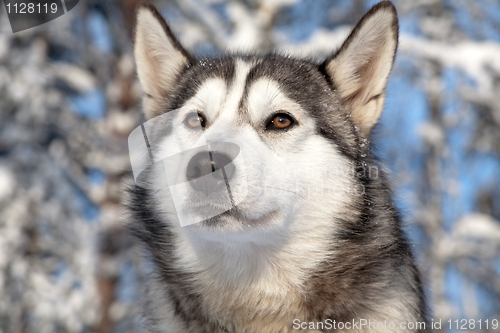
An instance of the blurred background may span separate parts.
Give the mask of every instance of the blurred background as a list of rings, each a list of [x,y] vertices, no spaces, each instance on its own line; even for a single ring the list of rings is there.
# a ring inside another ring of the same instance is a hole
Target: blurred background
[[[4,5],[0,5],[0,333],[39,332],[128,332],[142,331],[135,301],[141,296],[141,282],[151,268],[127,235],[126,223],[120,203],[123,183],[132,180],[127,147],[127,135],[141,122],[140,103],[141,90],[136,78],[130,36],[136,0],[81,0],[75,8],[63,16],[39,27],[13,34],[7,19]],[[500,319],[500,5],[497,0],[395,0],[400,22],[400,47],[389,84],[385,113],[373,136],[374,150],[389,171],[395,189],[397,204],[405,216],[405,227],[423,275],[433,320],[443,320],[442,331],[450,331],[444,323],[450,319],[482,319],[483,325],[467,331],[487,332],[484,320]],[[216,55],[222,50],[285,50],[291,54],[325,57],[338,47],[354,25],[377,0],[166,0],[154,1],[184,45],[199,56]]]

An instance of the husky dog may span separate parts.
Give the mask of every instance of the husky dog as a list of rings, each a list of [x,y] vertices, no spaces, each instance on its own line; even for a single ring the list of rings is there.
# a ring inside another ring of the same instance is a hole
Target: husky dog
[[[398,44],[398,21],[395,6],[384,0],[372,8],[360,21],[338,51],[320,63],[278,55],[237,55],[198,60],[183,48],[157,10],[150,4],[142,3],[137,7],[134,37],[134,52],[139,80],[144,90],[143,107],[146,120],[155,120],[175,112],[172,122],[179,123],[174,132],[171,124],[162,129],[155,125],[156,138],[163,137],[155,152],[166,150],[165,156],[188,150],[181,141],[195,142],[201,132],[208,147],[229,141],[239,148],[234,155],[217,148],[202,149],[178,161],[177,171],[184,168],[185,186],[176,195],[166,187],[155,189],[137,185],[131,186],[128,201],[132,229],[154,265],[145,296],[144,314],[151,332],[237,333],[306,332],[426,332],[426,313],[420,279],[401,229],[399,216],[392,201],[386,177],[378,167],[369,147],[370,133],[380,118],[386,94],[386,87]],[[175,213],[175,199],[187,211],[207,212],[206,207],[216,207],[220,199],[217,193],[205,193],[196,178],[225,169],[224,175],[214,179],[230,192],[230,206],[183,227]],[[152,184],[157,183],[158,171],[144,170],[144,178]]]

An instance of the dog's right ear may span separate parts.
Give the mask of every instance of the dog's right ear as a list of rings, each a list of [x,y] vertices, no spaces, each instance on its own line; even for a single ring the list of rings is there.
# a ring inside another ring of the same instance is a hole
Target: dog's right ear
[[[153,5],[142,1],[137,7],[134,34],[134,53],[138,76],[144,92],[143,106],[146,119],[150,119],[164,113],[170,97],[176,85],[178,78],[182,71],[190,65],[192,57],[189,54],[181,45],[175,37],[165,21]]]

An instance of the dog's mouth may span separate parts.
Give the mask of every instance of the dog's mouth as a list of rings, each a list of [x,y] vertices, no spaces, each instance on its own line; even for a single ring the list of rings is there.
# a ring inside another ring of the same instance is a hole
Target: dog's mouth
[[[190,205],[189,210],[190,215],[200,217],[200,222],[212,219],[223,216],[226,217],[233,216],[239,210],[231,204],[231,206],[227,205],[216,205],[212,203],[208,203],[204,204]]]
[[[275,209],[255,217],[250,217],[238,207],[235,207],[218,215],[207,219],[199,223],[200,227],[205,228],[213,228],[223,230],[242,230],[248,228],[255,228],[264,227],[269,224],[279,216],[279,209]]]

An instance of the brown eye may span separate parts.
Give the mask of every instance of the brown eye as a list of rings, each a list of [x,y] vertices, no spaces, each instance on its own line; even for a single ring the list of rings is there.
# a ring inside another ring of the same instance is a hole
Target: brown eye
[[[276,128],[285,128],[291,125],[292,123],[291,119],[282,116],[278,116],[273,119],[273,123]]]
[[[271,121],[270,121],[266,127],[266,129],[284,129],[290,127],[293,123],[294,125],[294,119],[290,116],[286,114],[282,113],[281,113],[274,115]]]
[[[191,113],[186,117],[185,122],[186,125],[192,128],[196,128],[200,126],[204,127],[204,122],[205,124],[204,118],[199,114],[194,112],[192,113]]]

